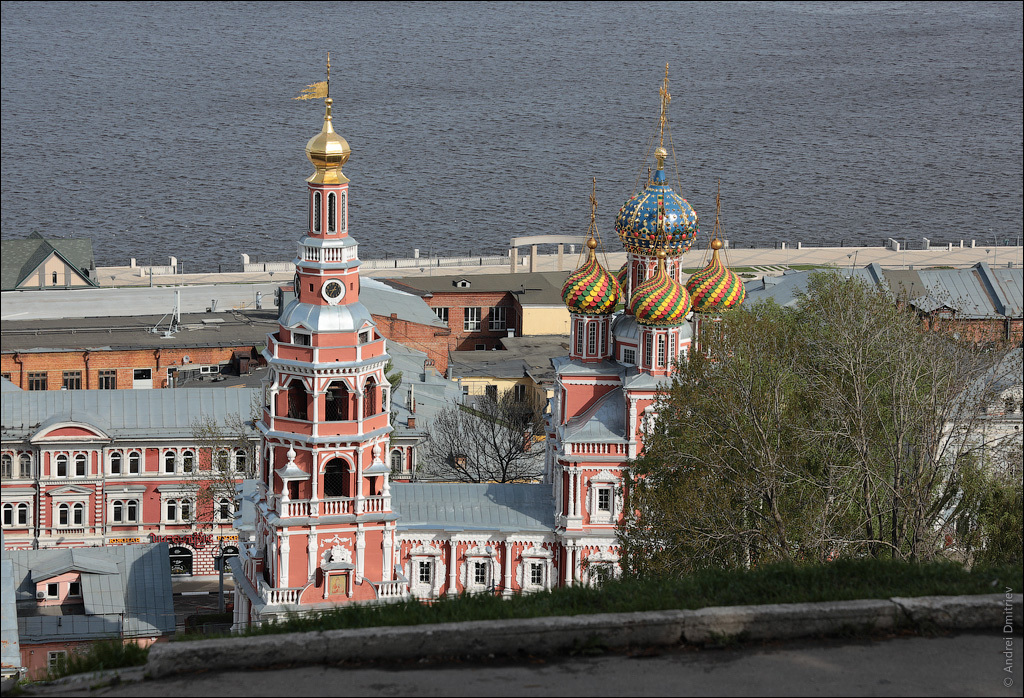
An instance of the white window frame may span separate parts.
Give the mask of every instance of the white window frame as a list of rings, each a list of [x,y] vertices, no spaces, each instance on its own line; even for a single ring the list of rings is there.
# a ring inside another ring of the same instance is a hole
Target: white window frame
[[[477,332],[481,330],[482,311],[482,307],[464,307],[464,332]]]
[[[32,506],[31,502],[23,500],[17,500],[13,501],[5,501],[2,505],[2,528],[22,528],[31,527],[32,523]]]
[[[498,577],[496,554],[491,545],[485,546],[476,546],[466,551],[461,574],[464,590],[468,593],[483,593],[496,590]],[[483,569],[484,579],[482,583],[478,581],[477,574],[478,569]],[[482,564],[482,568],[477,567]]]
[[[489,327],[490,331],[505,331],[507,328],[507,306],[495,306],[490,308],[489,317]]]
[[[551,589],[555,581],[555,576],[553,560],[555,554],[549,549],[544,547],[540,541],[534,541],[520,553],[520,562],[517,566],[516,576],[519,587],[524,593],[529,593]],[[541,570],[541,581],[538,585],[533,579],[533,572],[534,566],[539,566]]]
[[[31,453],[21,453],[18,458],[19,478],[24,479],[31,479],[34,474],[34,464],[35,460]]]
[[[626,364],[632,365],[636,366],[636,349],[629,347],[623,347],[622,354],[622,362]]]
[[[434,307],[433,310],[436,317],[447,325],[449,323],[450,307]]]
[[[13,479],[14,469],[14,459],[12,454],[4,453],[0,458],[2,461],[2,466],[0,466],[0,476],[4,479]]]
[[[108,473],[111,475],[123,475],[125,470],[125,455],[120,451],[112,451],[108,453],[107,462]],[[115,462],[116,460],[117,471],[114,470]]]
[[[439,598],[440,590],[445,578],[446,567],[443,561],[443,552],[432,544],[421,544],[410,551],[408,566],[406,575],[409,580],[410,592],[415,598]],[[420,563],[426,563],[430,565],[431,578],[428,583],[421,582],[419,574],[420,568]]]
[[[178,453],[172,450],[166,450],[162,455],[162,469],[163,474],[175,474],[178,470]]]
[[[595,524],[614,524],[623,508],[622,497],[622,484],[620,479],[606,471],[594,476],[587,481],[587,507],[590,523]],[[603,494],[607,498],[608,508],[601,508]]]
[[[131,525],[140,523],[141,503],[139,499],[135,498],[120,498],[110,501],[110,520],[113,525]],[[133,506],[135,513],[134,519],[129,516],[129,511]],[[121,517],[116,516],[117,509],[120,506],[122,513]]]
[[[141,474],[144,469],[144,460],[142,452],[138,450],[133,450],[126,453],[126,459],[127,465],[126,470],[129,475]]]

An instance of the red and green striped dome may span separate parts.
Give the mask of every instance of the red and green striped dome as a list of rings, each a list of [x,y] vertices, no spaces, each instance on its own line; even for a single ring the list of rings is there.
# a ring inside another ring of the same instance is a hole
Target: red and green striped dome
[[[613,276],[598,262],[594,249],[596,242],[591,239],[587,243],[590,248],[588,260],[568,277],[562,289],[562,298],[570,312],[587,315],[595,315],[610,314],[618,303],[621,296],[619,284]]]
[[[739,276],[724,266],[721,262],[718,251],[722,243],[716,239],[712,244],[713,249],[711,262],[704,268],[693,274],[686,283],[686,288],[692,297],[693,311],[700,313],[712,313],[724,311],[739,306],[745,298],[745,288]]]
[[[686,289],[670,277],[665,270],[663,252],[661,252],[658,268],[654,275],[640,283],[633,292],[630,303],[630,310],[639,324],[646,326],[675,326],[683,323],[691,306],[689,294]]]
[[[628,262],[625,262],[616,273],[615,276],[621,290],[626,288],[628,268]]]

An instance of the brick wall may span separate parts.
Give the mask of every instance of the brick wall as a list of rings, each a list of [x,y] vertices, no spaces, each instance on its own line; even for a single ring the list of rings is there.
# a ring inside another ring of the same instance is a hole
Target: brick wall
[[[47,377],[46,388],[50,390],[61,390],[64,371],[81,371],[81,389],[100,389],[99,374],[101,370],[116,370],[116,389],[132,389],[134,370],[147,368],[152,370],[152,388],[167,388],[167,368],[197,364],[218,364],[230,361],[234,351],[252,352],[252,345],[232,347],[203,347],[86,351],[78,350],[19,352],[5,352],[0,358],[0,371],[16,385],[25,390],[29,389],[29,373],[45,373]],[[189,358],[189,364],[184,362],[185,357]]]
[[[421,324],[399,319],[395,313],[390,316],[372,315],[381,334],[389,340],[396,342],[413,349],[425,352],[437,370],[443,374],[448,370],[448,355],[453,339],[453,333],[447,329]]]
[[[448,320],[451,333],[450,347],[452,351],[473,350],[480,348],[490,350],[498,344],[500,339],[507,336],[509,329],[514,329],[518,336],[521,332],[521,308],[509,291],[483,292],[434,292],[432,296],[422,298],[432,308],[448,308]],[[467,331],[464,324],[466,308],[481,308],[480,331]],[[491,309],[495,307],[504,308],[506,316],[505,329],[490,330]]]

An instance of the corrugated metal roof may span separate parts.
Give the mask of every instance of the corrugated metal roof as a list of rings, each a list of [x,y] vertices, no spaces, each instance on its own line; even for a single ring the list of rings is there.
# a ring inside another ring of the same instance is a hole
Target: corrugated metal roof
[[[199,418],[210,418],[223,425],[231,415],[241,415],[244,421],[251,416],[254,397],[258,395],[258,389],[239,389],[223,390],[180,388],[159,390],[15,391],[0,393],[0,421],[3,439],[19,440],[29,438],[46,426],[64,422],[77,422],[92,425],[113,438],[135,439],[154,438],[186,438],[193,434],[192,424]]]
[[[467,530],[492,530],[506,532],[533,531],[552,531],[554,526],[554,505],[550,484],[504,484],[394,483],[391,488],[393,509],[400,514],[398,530],[421,529]]]
[[[117,566],[117,574],[96,575],[83,571],[82,578],[85,609],[83,614],[69,615],[25,615],[17,619],[21,640],[35,643],[57,640],[73,641],[106,637],[123,633],[127,636],[166,634],[174,632],[175,624],[168,547],[166,543],[97,547],[81,551],[91,557],[97,557]],[[5,551],[5,555],[12,563],[16,599],[24,605],[35,602],[35,584],[31,581],[35,567],[53,566],[53,560],[67,553],[67,549]],[[90,614],[90,610],[103,612]]]
[[[51,556],[34,564],[31,573],[32,583],[37,584],[51,578],[72,570],[98,575],[117,575],[119,571],[116,563],[104,555],[97,555],[86,549],[76,548],[70,548],[57,551]]]

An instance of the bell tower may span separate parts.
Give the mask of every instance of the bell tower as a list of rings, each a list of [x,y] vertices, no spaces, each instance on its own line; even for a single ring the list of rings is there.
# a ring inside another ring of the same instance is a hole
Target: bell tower
[[[259,427],[262,437],[255,538],[240,556],[244,574],[238,584],[236,625],[245,625],[286,613],[390,596],[401,586],[394,580],[395,515],[391,510],[389,472],[381,457],[388,452],[390,386],[384,370],[390,356],[368,310],[359,301],[359,263],[356,240],[350,235],[348,222],[349,180],[341,170],[352,153],[348,142],[334,131],[329,90],[330,64],[328,58],[328,81],[309,86],[305,97],[325,99],[323,128],[307,142],[305,152],[315,170],[307,180],[308,213],[305,234],[299,242],[295,261],[294,298],[281,312],[278,331],[269,335],[264,355],[269,366]]]

